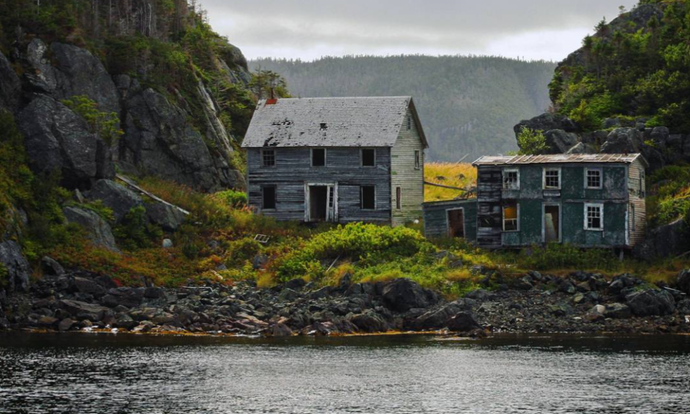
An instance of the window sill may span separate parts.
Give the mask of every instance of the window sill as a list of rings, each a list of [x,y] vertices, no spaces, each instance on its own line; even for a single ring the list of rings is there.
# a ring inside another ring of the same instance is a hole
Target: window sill
[[[602,232],[604,231],[603,227],[602,229],[596,229],[586,228],[583,230],[588,231],[598,232]]]
[[[602,187],[585,187],[585,189],[590,190],[602,190]]]

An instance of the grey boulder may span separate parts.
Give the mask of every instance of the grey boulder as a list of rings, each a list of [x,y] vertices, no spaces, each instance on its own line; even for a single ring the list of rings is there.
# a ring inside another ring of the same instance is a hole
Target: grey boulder
[[[384,286],[382,293],[383,298],[387,307],[398,312],[405,312],[413,308],[425,308],[439,302],[439,296],[434,292],[423,288],[416,283],[408,279],[395,279]]]
[[[96,213],[92,211],[70,206],[63,209],[64,215],[69,223],[74,223],[82,227],[86,232],[88,237],[93,245],[107,249],[116,252],[120,252],[116,244],[110,225]]]
[[[18,108],[21,89],[21,82],[7,58],[0,52],[0,109],[6,109],[13,113]]]
[[[163,203],[155,202],[146,206],[146,214],[150,222],[159,226],[164,230],[170,232],[174,232],[184,223],[186,216],[183,212],[178,209]]]
[[[121,223],[130,210],[138,206],[143,206],[143,202],[140,196],[127,188],[111,180],[102,179],[96,182],[92,189],[85,196],[90,200],[101,200],[105,206],[111,209],[116,223]]]
[[[30,268],[29,264],[22,254],[21,248],[19,244],[12,240],[6,240],[0,244],[0,262],[5,269],[9,292],[18,291],[27,291],[29,287]]]
[[[626,297],[627,304],[635,316],[645,317],[646,316],[661,316],[670,314],[675,311],[675,301],[671,293],[665,290],[649,289],[650,290],[639,291],[628,294]]]
[[[62,171],[62,184],[69,188],[88,188],[97,178],[108,178],[114,176],[114,166],[109,155],[109,150],[103,141],[95,134],[91,132],[85,120],[61,103],[48,96],[42,95],[32,101],[18,116],[18,125],[24,136],[31,167],[37,173],[47,174],[55,170]]]

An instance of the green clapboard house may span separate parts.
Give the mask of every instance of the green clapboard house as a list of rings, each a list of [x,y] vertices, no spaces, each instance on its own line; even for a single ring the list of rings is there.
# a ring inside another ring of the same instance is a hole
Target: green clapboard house
[[[559,154],[553,155],[519,156],[487,156],[479,159],[472,164],[478,169],[477,192],[477,244],[481,247],[492,249],[519,247],[553,242],[588,247],[630,248],[643,238],[646,215],[645,198],[645,170],[648,166],[646,160],[639,154]]]

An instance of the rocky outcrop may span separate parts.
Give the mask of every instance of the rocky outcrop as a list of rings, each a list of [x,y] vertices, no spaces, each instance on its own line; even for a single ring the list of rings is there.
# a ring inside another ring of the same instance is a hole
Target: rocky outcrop
[[[426,308],[434,304],[438,303],[440,299],[436,293],[430,290],[424,289],[417,284],[407,279],[398,279],[389,283],[383,288],[382,295],[386,304],[390,309],[401,312],[404,312],[414,308]]]
[[[90,200],[99,200],[107,207],[111,209],[116,223],[121,223],[129,211],[138,206],[144,206],[143,200],[137,194],[123,186],[111,180],[98,180],[90,191],[86,193],[86,197]]]
[[[75,207],[66,207],[63,211],[65,217],[69,223],[75,223],[83,228],[92,244],[115,252],[119,252],[110,225],[96,213],[92,211]]]
[[[6,280],[8,288],[10,292],[17,291],[24,291],[28,290],[29,284],[30,268],[28,262],[22,254],[21,246],[14,241],[9,240],[0,243],[0,262],[4,268],[3,275]]]
[[[156,202],[157,203],[146,204],[146,215],[150,222],[161,227],[165,231],[172,232],[177,231],[179,227],[183,224],[186,218],[185,214],[178,209],[165,204]]]
[[[650,289],[631,293],[626,296],[627,304],[634,315],[643,317],[646,316],[667,315],[675,312],[675,301],[672,295],[666,290]]]
[[[121,141],[120,161],[126,171],[141,175],[153,175],[180,183],[205,191],[212,191],[237,185],[231,178],[228,165],[222,156],[212,155],[200,134],[188,120],[188,115],[183,110],[169,102],[167,98],[151,89],[147,89],[126,101],[126,117],[124,121],[125,135]]]
[[[690,295],[690,269],[686,269],[679,273],[677,280],[677,285],[680,290],[688,295]]]
[[[54,171],[61,172],[62,184],[69,188],[89,188],[94,181],[100,178],[109,178],[114,176],[114,166],[108,154],[109,150],[103,141],[95,134],[91,132],[85,120],[61,103],[46,95],[39,95],[19,115],[17,119],[19,128],[24,135],[31,168],[37,173],[48,174]]]
[[[676,256],[690,251],[690,230],[683,219],[678,219],[672,223],[655,228],[647,231],[645,238],[642,242],[635,246],[633,252],[636,257],[646,260],[670,256]]]
[[[21,82],[7,58],[0,51],[0,110],[4,109],[13,112],[18,109],[21,93]]]

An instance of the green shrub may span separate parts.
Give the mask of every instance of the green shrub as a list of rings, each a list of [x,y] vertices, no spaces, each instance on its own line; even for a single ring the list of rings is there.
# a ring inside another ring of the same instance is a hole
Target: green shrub
[[[7,269],[4,264],[0,262],[0,288],[4,288],[8,286],[9,284],[9,273]]]
[[[318,234],[305,243],[302,247],[284,257],[279,266],[277,272],[281,280],[288,280],[295,277],[301,277],[318,273],[318,269],[322,267],[321,260],[348,259],[373,263],[399,257],[411,256],[417,253],[424,247],[433,247],[419,232],[403,227],[392,228],[385,226],[379,226],[371,224],[352,223],[345,226],[339,226],[335,229]]]
[[[158,226],[148,223],[146,216],[146,209],[142,206],[135,206],[125,216],[121,224],[115,227],[113,232],[121,246],[129,250],[133,250],[143,248],[150,248],[154,246],[154,241],[158,241],[162,236],[163,232]]]
[[[78,95],[71,98],[62,100],[61,102],[83,118],[89,125],[92,133],[98,134],[108,146],[112,147],[124,133],[118,126],[120,122],[118,114],[114,112],[110,113],[99,111],[98,104],[87,96],[83,95]]]
[[[531,248],[529,253],[525,252],[521,253],[518,257],[518,263],[521,268],[539,270],[568,269],[586,270],[593,269],[608,270],[613,271],[620,267],[620,262],[612,250],[600,249],[582,249],[570,244],[549,243],[546,247],[541,247],[535,246]]]
[[[523,127],[518,135],[517,139],[519,148],[519,155],[533,155],[544,154],[548,149],[543,131],[539,130],[533,130],[526,127]]]
[[[236,208],[240,208],[246,206],[248,202],[247,194],[244,192],[237,191],[230,189],[225,191],[217,193],[218,197],[232,207]]]
[[[256,241],[251,237],[246,237],[230,243],[228,250],[227,249],[228,258],[226,262],[226,267],[236,267],[241,265],[255,257],[258,254],[263,251],[264,248],[262,244]]]
[[[102,200],[96,200],[94,201],[90,201],[83,203],[69,202],[65,204],[68,206],[72,206],[80,208],[89,210],[98,214],[101,218],[107,222],[112,223],[115,221],[113,210],[105,205]]]

